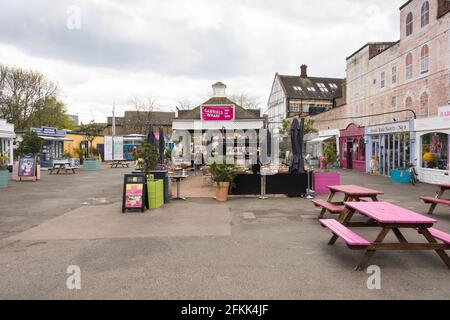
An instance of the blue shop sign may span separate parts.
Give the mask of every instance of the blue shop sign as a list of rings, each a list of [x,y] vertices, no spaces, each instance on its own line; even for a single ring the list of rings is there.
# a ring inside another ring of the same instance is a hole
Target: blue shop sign
[[[58,130],[57,128],[47,127],[44,127],[40,128],[32,128],[32,131],[36,132],[38,135],[51,136],[58,136],[65,137],[66,135],[66,131],[62,130]]]

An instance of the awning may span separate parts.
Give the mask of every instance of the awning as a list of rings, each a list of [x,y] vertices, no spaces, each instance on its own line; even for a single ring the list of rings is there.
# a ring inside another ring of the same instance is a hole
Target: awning
[[[327,136],[323,137],[320,137],[313,139],[309,141],[306,142],[308,143],[321,143],[325,141],[334,137],[335,136]]]
[[[12,139],[16,138],[16,137],[15,133],[3,132],[0,131],[0,139]]]
[[[60,137],[43,136],[39,136],[39,138],[40,138],[47,141],[73,141],[73,139],[66,138]]]

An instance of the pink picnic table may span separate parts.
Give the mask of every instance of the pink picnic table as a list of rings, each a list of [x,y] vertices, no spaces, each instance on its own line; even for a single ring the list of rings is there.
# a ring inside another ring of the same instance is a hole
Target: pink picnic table
[[[356,270],[364,270],[368,265],[369,261],[373,256],[377,250],[434,250],[440,257],[449,269],[450,267],[450,259],[445,250],[450,250],[450,244],[447,242],[439,244],[435,237],[432,233],[436,235],[436,230],[433,231],[432,226],[436,224],[437,220],[431,218],[387,202],[344,202],[347,209],[343,215],[341,222],[345,227],[377,226],[382,228],[375,241],[367,245],[365,254],[356,268]],[[413,229],[423,235],[428,242],[426,243],[409,243],[399,229]],[[368,218],[368,222],[364,224],[350,222],[356,212]],[[398,243],[384,243],[382,242],[391,230],[398,240]],[[338,237],[334,234],[329,243],[331,246],[335,243]]]
[[[420,198],[426,202],[424,203],[429,203],[431,204],[429,209],[428,214],[432,215],[438,204],[449,205],[450,205],[450,199],[444,199],[443,197],[446,191],[450,189],[450,185],[446,184],[437,184],[436,186],[439,188],[434,198],[425,196],[424,196]]]

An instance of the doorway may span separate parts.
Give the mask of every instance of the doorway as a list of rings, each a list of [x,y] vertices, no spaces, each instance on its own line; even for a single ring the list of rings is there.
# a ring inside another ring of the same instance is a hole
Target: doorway
[[[348,169],[353,169],[353,142],[347,142],[348,157],[347,158],[347,165]]]

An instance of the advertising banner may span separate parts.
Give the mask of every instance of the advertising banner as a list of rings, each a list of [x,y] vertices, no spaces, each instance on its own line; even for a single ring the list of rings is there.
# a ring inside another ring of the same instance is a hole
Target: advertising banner
[[[124,147],[123,143],[124,141],[123,137],[114,137],[113,142],[114,143],[113,160],[124,160]]]
[[[105,159],[103,160],[108,161],[112,161],[113,159],[113,141],[112,136],[105,136],[104,155]]]
[[[235,109],[233,105],[203,105],[201,108],[201,119],[204,121],[233,121],[235,118]]]

